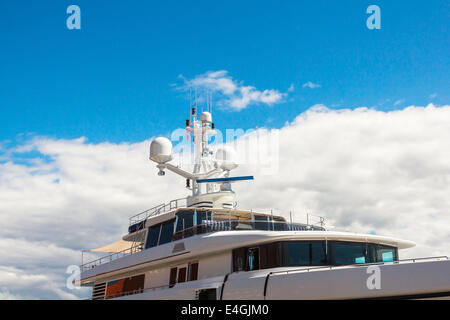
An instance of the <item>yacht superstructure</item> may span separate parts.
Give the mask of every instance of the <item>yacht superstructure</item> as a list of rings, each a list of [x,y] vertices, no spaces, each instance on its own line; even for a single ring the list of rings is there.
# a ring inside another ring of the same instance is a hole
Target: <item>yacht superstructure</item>
[[[400,260],[399,250],[410,248],[416,245],[410,241],[370,234],[360,234],[327,230],[322,219],[319,224],[295,223],[280,215],[237,209],[232,183],[253,180],[253,176],[232,176],[231,171],[237,167],[234,151],[226,146],[214,151],[208,145],[208,138],[216,133],[210,112],[203,112],[197,121],[196,108],[191,108],[191,119],[185,121],[187,134],[191,134],[194,144],[194,169],[192,173],[172,164],[172,144],[167,138],[155,138],[150,147],[150,160],[156,162],[160,177],[168,170],[186,178],[186,186],[193,192],[187,198],[174,200],[150,209],[130,218],[128,233],[121,240],[93,251],[108,252],[108,256],[81,265],[81,284],[93,287],[92,299],[291,299],[349,299],[372,298],[419,298],[450,297],[450,263],[447,257],[436,257]]]

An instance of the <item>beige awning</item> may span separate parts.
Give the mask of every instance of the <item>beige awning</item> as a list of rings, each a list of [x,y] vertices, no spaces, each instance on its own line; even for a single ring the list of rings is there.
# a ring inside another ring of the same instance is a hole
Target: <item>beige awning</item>
[[[129,241],[125,241],[121,239],[115,242],[99,248],[89,250],[89,251],[96,252],[107,252],[114,253],[121,252],[127,250],[131,248],[133,244],[133,242]]]

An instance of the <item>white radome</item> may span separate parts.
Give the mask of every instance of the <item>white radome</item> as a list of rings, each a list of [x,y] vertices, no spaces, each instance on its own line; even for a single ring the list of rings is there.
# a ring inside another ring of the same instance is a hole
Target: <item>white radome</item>
[[[215,158],[220,168],[227,170],[231,170],[237,167],[238,166],[237,162],[237,158],[235,150],[233,148],[226,146],[219,148],[216,152]]]
[[[165,163],[171,160],[172,160],[172,144],[170,140],[164,137],[158,137],[151,142],[150,149],[150,160],[151,160],[158,163]]]
[[[211,113],[207,112],[202,112],[201,116],[200,114],[200,119],[202,123],[212,123],[212,117]]]

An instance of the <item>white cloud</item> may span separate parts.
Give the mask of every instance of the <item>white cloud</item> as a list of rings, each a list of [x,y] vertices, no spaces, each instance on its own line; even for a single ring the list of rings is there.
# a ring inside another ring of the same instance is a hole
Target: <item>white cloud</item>
[[[405,102],[405,99],[400,99],[394,102],[394,106],[397,106]]]
[[[302,85],[303,88],[311,88],[309,89],[321,88],[321,85],[320,84],[316,84],[310,81],[307,82]]]
[[[295,87],[294,84],[291,84],[287,91],[290,92],[291,92],[295,91]]]
[[[0,165],[0,220],[2,224],[0,231],[0,269],[0,288],[7,287],[9,295],[14,296],[41,298],[69,298],[75,295],[85,297],[85,290],[69,291],[66,287],[66,268],[73,264],[80,264],[81,250],[95,248],[116,240],[126,233],[128,225],[128,217],[166,199],[149,196],[161,193],[173,194],[171,186],[164,183],[159,186],[155,168],[148,162],[148,151],[149,141],[133,144],[89,144],[86,139],[66,140],[57,140],[45,138],[36,138],[14,149],[14,153],[34,150],[52,158],[51,162],[36,161],[30,165],[17,164],[12,160]],[[25,281],[25,274],[45,276],[40,284]],[[17,273],[23,281],[14,283],[8,280],[11,273]],[[168,176],[168,181],[181,182],[174,177]],[[4,268],[14,268],[15,271],[5,273]],[[183,195],[183,188],[180,188],[179,197]]]
[[[35,299],[39,297],[41,299],[58,299],[71,300],[79,298],[74,294],[63,290],[55,279],[55,275],[49,275],[40,273],[36,273],[32,271],[26,271],[13,267],[0,266],[0,299],[10,300],[25,299]],[[79,289],[85,294],[87,293],[87,289]],[[11,293],[10,291],[20,292],[20,294]]]
[[[449,254],[450,242],[450,131],[450,106],[409,107],[402,110],[386,112],[364,108],[334,111],[323,105],[316,105],[279,130],[279,171],[271,175],[258,174],[259,168],[242,165],[235,174],[255,174],[255,181],[235,184],[240,208],[276,208],[288,218],[290,209],[298,220],[304,220],[306,212],[326,216],[330,224],[340,229],[389,235],[416,241],[419,246],[401,253],[401,257]],[[187,195],[183,179],[169,173],[164,177],[157,176],[157,169],[148,159],[148,148],[150,140],[132,144],[90,143],[85,139],[63,140],[38,137],[14,149],[24,152],[34,150],[51,157],[52,161],[34,161],[30,165],[16,164],[10,151],[9,161],[0,165],[0,278],[0,298],[64,298],[85,297],[84,293],[65,289],[66,266],[80,263],[80,249],[95,248],[116,240],[126,233],[129,216],[156,204]],[[261,130],[261,134],[269,134],[270,130]]]
[[[333,111],[322,105],[316,105],[280,130],[280,143],[279,172],[275,175],[256,178],[252,186],[236,185],[236,189],[244,192],[239,193],[242,207],[276,207],[285,213],[291,210],[297,218],[305,218],[307,211],[327,217],[336,228],[395,236],[416,241],[418,246],[403,253],[403,257],[414,255],[423,256],[449,254],[450,248],[450,166],[450,106],[436,108],[432,105],[425,107],[409,107],[402,110],[385,112],[365,108]]]
[[[225,70],[215,71],[207,72],[189,80],[181,76],[180,76],[184,81],[184,85],[180,88],[184,90],[191,88],[194,89],[203,90],[207,89],[215,94],[218,101],[219,106],[224,107],[229,107],[234,110],[238,111],[254,104],[264,104],[270,106],[282,102],[284,98],[287,94],[274,89],[257,90],[254,86],[245,86],[240,82],[235,81]]]

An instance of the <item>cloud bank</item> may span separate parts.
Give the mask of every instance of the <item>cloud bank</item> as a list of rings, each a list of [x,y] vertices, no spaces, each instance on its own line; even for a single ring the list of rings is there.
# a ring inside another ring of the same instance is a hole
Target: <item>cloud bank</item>
[[[400,252],[400,257],[446,255],[450,253],[450,118],[450,106],[409,107],[402,110],[385,112],[364,108],[334,111],[322,105],[316,105],[278,130],[279,142],[279,170],[271,175],[258,174],[259,168],[242,165],[236,173],[255,174],[255,181],[236,184],[234,188],[238,195],[239,208],[274,208],[288,218],[290,210],[298,221],[304,221],[307,212],[324,216],[336,229],[363,232],[374,232],[415,241],[418,247]],[[36,137],[16,147],[3,148],[0,166],[0,290],[0,299],[40,298],[45,299],[68,299],[90,296],[87,290],[69,290],[65,288],[67,266],[80,263],[80,250],[98,247],[118,239],[127,231],[128,217],[151,206],[187,195],[183,179],[169,173],[164,178],[157,176],[157,170],[148,159],[149,140],[138,143],[109,143],[91,144],[87,139],[63,140]],[[272,131],[265,129],[260,134],[268,134]],[[237,143],[243,143],[244,137],[240,137]]]

